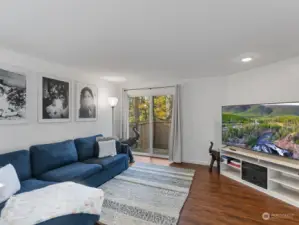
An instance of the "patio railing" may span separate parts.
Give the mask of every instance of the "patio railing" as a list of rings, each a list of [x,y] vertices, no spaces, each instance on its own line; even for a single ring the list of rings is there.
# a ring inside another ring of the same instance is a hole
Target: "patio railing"
[[[168,144],[169,138],[171,121],[156,121],[154,122],[153,123],[153,148],[154,154],[159,154],[163,155],[168,154]],[[149,128],[150,124],[149,122],[140,122],[137,129],[138,129],[140,133],[140,137],[137,148],[132,150],[136,152],[140,152],[147,153],[149,152],[150,144],[150,138],[149,134],[150,130]],[[131,123],[130,126],[130,130],[129,134],[131,138],[135,136],[135,134],[132,129],[135,125],[135,123]]]

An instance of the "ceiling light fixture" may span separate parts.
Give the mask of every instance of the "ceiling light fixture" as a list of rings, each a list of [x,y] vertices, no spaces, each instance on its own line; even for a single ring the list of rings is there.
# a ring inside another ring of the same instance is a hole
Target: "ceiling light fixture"
[[[245,57],[247,58],[242,58],[241,61],[245,63],[249,62],[253,60],[253,58],[249,57]]]
[[[112,82],[125,82],[127,79],[125,77],[119,76],[113,76],[109,75],[111,76],[102,76],[101,79]]]

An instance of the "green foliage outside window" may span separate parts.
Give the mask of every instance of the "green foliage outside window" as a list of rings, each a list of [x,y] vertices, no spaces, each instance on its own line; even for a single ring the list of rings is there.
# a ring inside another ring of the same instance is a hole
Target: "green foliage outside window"
[[[130,97],[129,100],[129,123],[133,123],[138,124],[145,123],[149,122],[150,110],[150,104],[153,104],[153,117],[154,121],[168,121],[171,119],[172,111],[172,96],[170,95],[165,95],[161,96],[153,96],[152,98],[147,96],[135,97]]]

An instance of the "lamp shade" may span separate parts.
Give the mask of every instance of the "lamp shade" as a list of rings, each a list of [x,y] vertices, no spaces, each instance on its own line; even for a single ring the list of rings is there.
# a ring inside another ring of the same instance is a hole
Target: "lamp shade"
[[[118,98],[116,97],[108,97],[108,101],[111,107],[115,107],[116,106],[118,102]]]

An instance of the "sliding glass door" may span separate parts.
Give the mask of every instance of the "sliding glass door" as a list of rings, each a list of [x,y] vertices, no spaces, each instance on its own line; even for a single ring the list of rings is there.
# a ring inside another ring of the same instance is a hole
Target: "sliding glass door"
[[[172,115],[172,95],[163,95],[159,96],[154,96],[152,97],[153,109],[153,154],[155,155],[168,156],[168,144],[169,140],[170,130]]]
[[[133,146],[133,150],[134,152],[143,153],[150,153],[149,127],[150,121],[150,98],[147,96],[140,96],[136,97],[129,97],[129,137],[135,137],[140,134],[140,136],[138,142]]]
[[[172,95],[158,95],[154,96],[139,96],[129,97],[129,137],[134,137],[138,134],[134,131],[135,127],[140,135],[138,142],[132,148],[134,153],[137,154],[147,155],[161,157],[168,157],[168,144],[170,131],[172,112]]]

